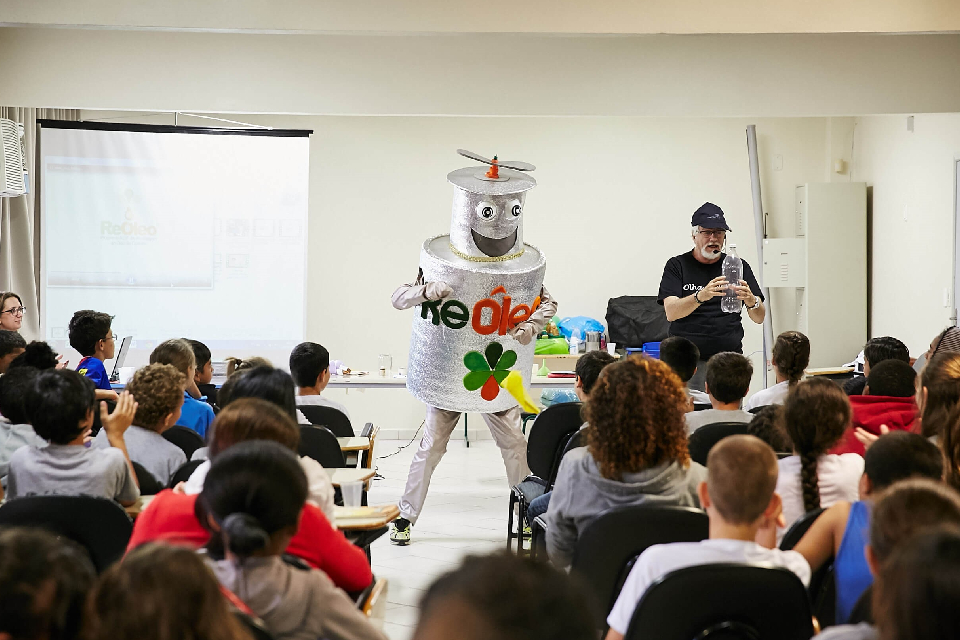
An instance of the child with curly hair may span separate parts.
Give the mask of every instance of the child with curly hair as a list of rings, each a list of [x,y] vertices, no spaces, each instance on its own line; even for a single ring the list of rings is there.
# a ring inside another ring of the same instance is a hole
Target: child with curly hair
[[[697,486],[706,476],[705,468],[690,460],[684,418],[688,401],[683,383],[667,364],[641,356],[632,356],[623,361],[605,366],[585,403],[585,417],[589,425],[588,446],[569,452],[562,460],[546,517],[548,525],[546,537],[548,556],[559,567],[569,567],[579,533],[601,513],[611,508],[649,503],[666,505],[699,506]]]

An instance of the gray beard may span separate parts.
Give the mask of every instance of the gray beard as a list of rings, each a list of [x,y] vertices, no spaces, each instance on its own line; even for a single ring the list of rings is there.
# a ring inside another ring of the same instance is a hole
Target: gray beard
[[[710,252],[705,251],[707,250],[701,250],[701,254],[704,258],[709,260],[713,260],[719,257],[722,251]]]

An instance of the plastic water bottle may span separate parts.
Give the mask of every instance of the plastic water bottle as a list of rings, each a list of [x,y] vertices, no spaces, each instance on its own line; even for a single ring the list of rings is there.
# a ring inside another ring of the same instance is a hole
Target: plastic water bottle
[[[724,259],[722,266],[722,274],[728,284],[728,288],[725,295],[721,301],[721,307],[723,312],[732,313],[738,313],[741,311],[742,303],[738,298],[733,286],[738,285],[743,276],[743,267],[742,260],[738,257],[735,244],[730,244],[728,253]]]

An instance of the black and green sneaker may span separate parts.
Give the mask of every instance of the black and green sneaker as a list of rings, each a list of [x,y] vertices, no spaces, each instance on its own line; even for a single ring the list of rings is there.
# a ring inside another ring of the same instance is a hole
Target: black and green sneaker
[[[394,544],[401,546],[405,546],[410,544],[411,536],[411,524],[409,520],[401,517],[394,521],[390,536],[390,541]]]

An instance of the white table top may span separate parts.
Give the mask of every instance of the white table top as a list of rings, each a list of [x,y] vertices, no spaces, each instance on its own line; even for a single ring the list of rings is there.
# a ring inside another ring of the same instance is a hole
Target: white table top
[[[332,376],[328,385],[329,388],[362,389],[370,388],[399,389],[406,388],[406,378],[382,377],[374,374],[359,376]],[[535,389],[552,388],[573,388],[575,384],[575,378],[552,378],[536,376],[531,379],[530,387]]]

